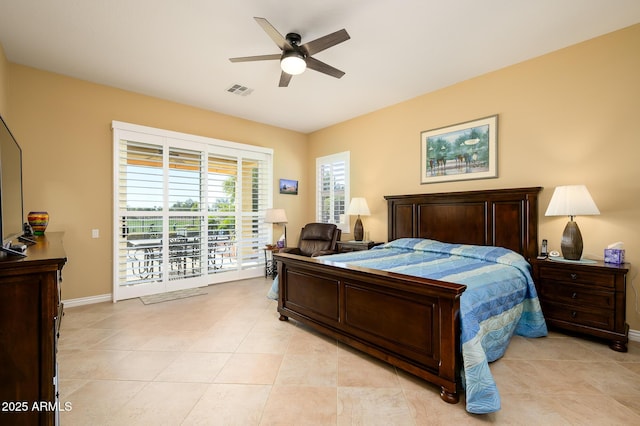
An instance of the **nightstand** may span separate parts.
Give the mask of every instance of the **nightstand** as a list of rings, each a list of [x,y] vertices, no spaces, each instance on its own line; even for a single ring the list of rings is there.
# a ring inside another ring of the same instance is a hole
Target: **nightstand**
[[[578,263],[549,260],[532,260],[533,277],[546,321],[549,326],[574,332],[582,333],[607,340],[611,349],[621,352],[627,352],[628,334],[629,328],[625,321],[626,305],[626,276],[628,269],[626,264],[617,265],[600,262],[594,263]]]
[[[338,241],[337,246],[338,252],[350,252],[355,251],[368,250],[375,246],[383,244],[382,242],[364,241]]]

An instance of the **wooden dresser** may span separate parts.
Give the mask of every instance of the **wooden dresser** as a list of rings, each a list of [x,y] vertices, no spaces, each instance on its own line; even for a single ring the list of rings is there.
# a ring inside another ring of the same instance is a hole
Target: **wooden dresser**
[[[53,425],[59,423],[59,403],[56,353],[62,310],[60,295],[61,272],[66,260],[61,233],[48,233],[44,236],[34,237],[37,243],[28,247],[25,258],[0,254],[0,405],[0,424],[23,425]]]
[[[590,335],[607,340],[611,349],[622,352],[627,352],[628,336],[628,326],[625,321],[626,305],[626,275],[628,268],[624,265],[615,265],[599,262],[591,264],[573,263],[549,260],[533,260],[533,277],[546,321],[549,326]]]

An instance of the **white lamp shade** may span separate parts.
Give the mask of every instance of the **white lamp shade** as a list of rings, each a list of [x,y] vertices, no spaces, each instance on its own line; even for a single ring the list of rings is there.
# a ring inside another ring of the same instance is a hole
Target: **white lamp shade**
[[[281,69],[286,73],[293,75],[298,75],[304,72],[306,68],[306,62],[303,56],[302,56],[296,52],[291,52],[289,53],[285,53],[281,59]]]
[[[351,215],[359,215],[366,216],[370,215],[370,211],[367,203],[365,198],[359,197],[352,198],[346,214]]]
[[[546,212],[544,216],[571,216],[594,215],[599,215],[600,212],[585,185],[570,185],[556,187]]]
[[[279,224],[288,222],[286,215],[285,209],[266,209],[265,214],[265,223],[274,223]]]

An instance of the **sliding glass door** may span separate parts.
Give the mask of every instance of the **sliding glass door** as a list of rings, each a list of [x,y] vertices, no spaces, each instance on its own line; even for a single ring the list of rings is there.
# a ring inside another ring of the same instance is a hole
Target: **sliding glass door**
[[[271,150],[122,123],[114,122],[114,215],[115,219],[114,246],[114,301],[262,275],[264,265],[262,249],[271,238],[270,228],[263,223],[264,210],[269,207],[272,193]]]

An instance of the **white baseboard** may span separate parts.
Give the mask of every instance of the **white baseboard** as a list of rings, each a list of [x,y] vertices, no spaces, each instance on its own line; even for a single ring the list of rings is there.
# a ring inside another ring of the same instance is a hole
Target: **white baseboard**
[[[74,307],[105,302],[109,302],[113,301],[112,294],[104,294],[102,295],[94,296],[83,298],[64,300],[63,301],[65,307]],[[629,329],[629,341],[640,342],[640,331]]]
[[[108,293],[110,294],[106,294],[82,298],[62,300],[65,307],[74,307],[105,302],[109,302],[113,301],[112,294]]]

